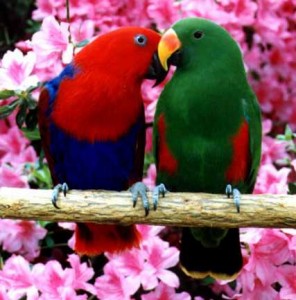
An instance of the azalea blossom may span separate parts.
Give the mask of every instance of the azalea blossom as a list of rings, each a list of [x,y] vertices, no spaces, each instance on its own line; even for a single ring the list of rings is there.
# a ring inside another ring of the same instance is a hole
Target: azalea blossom
[[[174,247],[169,247],[169,244],[160,239],[157,234],[163,227],[156,227],[155,229],[151,226],[137,226],[142,231],[143,241],[140,248],[134,248],[119,254],[106,254],[109,260],[104,269],[104,275],[98,278],[96,282],[99,295],[106,293],[106,290],[112,291],[113,290],[120,294],[123,297],[131,296],[133,294],[142,286],[144,290],[150,290],[158,286],[159,280],[169,286],[174,288],[179,286],[179,279],[172,271],[166,270],[176,265],[178,261],[179,251]]]
[[[151,164],[148,169],[147,171],[147,175],[143,180],[143,181],[147,187],[151,190],[155,187],[156,177],[156,168],[155,164]]]
[[[290,172],[290,169],[285,167],[280,169],[281,170],[277,170],[273,164],[265,164],[267,165],[262,165],[259,170],[259,175],[258,173],[257,181],[255,186],[254,193],[260,194],[265,193],[276,194],[287,193],[288,189],[287,182],[288,176]]]
[[[161,282],[160,282],[156,289],[153,291],[147,294],[142,295],[141,299],[144,300],[153,300],[157,299],[166,300],[191,300],[191,299],[190,295],[186,292],[176,293],[174,288],[168,286]],[[201,300],[202,300],[202,298],[198,299]]]
[[[25,90],[32,86],[36,86],[38,82],[38,77],[33,73],[34,67],[36,63],[36,54],[31,51],[24,55],[18,48],[13,51],[9,50],[4,55],[0,64],[0,90]]]
[[[36,282],[37,278],[32,274],[38,274],[42,269],[41,264],[34,265],[32,269],[31,268],[28,261],[27,261],[21,256],[11,256],[5,263],[2,270],[0,270],[0,286],[6,289],[7,299],[20,299],[25,296],[31,300],[38,299],[38,289],[36,286]]]
[[[113,264],[107,263],[104,268],[104,274],[96,279],[95,286],[97,289],[97,296],[101,299],[109,300],[118,299],[129,300],[131,295],[135,293],[138,287],[134,285],[132,278],[127,278],[120,273]]]
[[[9,50],[4,54],[0,62],[0,90],[9,89],[21,91],[55,77],[81,48],[81,41],[89,42],[96,36],[122,26],[137,26],[152,27],[162,32],[168,28],[178,19],[190,16],[197,16],[211,19],[226,28],[238,43],[243,55],[249,81],[259,101],[263,115],[263,131],[262,158],[254,193],[288,193],[288,182],[296,171],[295,157],[286,153],[286,143],[273,138],[287,123],[296,131],[296,46],[295,0],[224,0],[184,1],[170,0],[160,1],[70,0],[70,24],[66,18],[65,0],[36,0],[33,19],[43,22],[41,28],[27,40],[16,42],[17,49]],[[46,263],[28,263],[39,258],[39,243],[47,231],[34,222],[24,221],[0,220],[0,242],[4,251],[20,254],[7,257],[0,272],[0,299],[7,300],[17,299],[40,300],[85,300],[95,294],[99,299],[131,299],[140,287],[145,291],[136,297],[143,299],[191,299],[187,292],[176,292],[180,278],[170,269],[178,264],[178,250],[161,239],[163,227],[136,225],[143,236],[143,244],[138,248],[118,254],[105,254],[109,260],[104,267],[104,274],[94,279],[94,270],[86,263],[82,263],[77,255],[70,255],[67,261],[50,260]],[[244,260],[244,266],[234,286],[218,280],[211,288],[220,297],[231,299],[294,299],[296,294],[295,282],[296,236],[294,229],[281,229],[248,228],[240,230]],[[24,167],[27,162],[34,163],[37,159],[36,152],[15,124],[15,113],[4,121],[0,121],[0,186],[29,187],[28,180]],[[152,125],[156,104],[165,83],[153,88],[154,81],[148,80],[142,85],[146,122]],[[151,188],[155,185],[156,166],[150,165],[144,182]],[[152,152],[152,126],[147,131],[146,152]],[[284,158],[291,162],[291,166],[280,168],[276,163]],[[72,231],[75,223],[60,225]],[[73,236],[68,243],[71,248],[74,242]],[[195,300],[203,299],[195,294]],[[94,280],[95,286],[89,281]]]
[[[15,253],[23,255],[26,259],[31,260],[35,258],[39,255],[40,249],[39,245],[39,241],[45,237],[47,230],[42,227],[33,221],[14,220],[10,220],[2,219],[0,222],[0,243],[2,246],[3,250],[7,251],[11,253]]]

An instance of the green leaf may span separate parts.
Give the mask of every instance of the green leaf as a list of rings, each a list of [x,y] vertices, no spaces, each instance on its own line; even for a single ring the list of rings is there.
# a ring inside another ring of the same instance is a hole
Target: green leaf
[[[41,139],[39,130],[36,126],[33,130],[31,130],[27,128],[23,128],[21,129],[25,136],[25,137],[31,141],[36,141]]]
[[[290,194],[294,194],[292,195],[296,194],[296,183],[295,182],[293,183],[288,183],[289,193]]]
[[[38,122],[37,113],[37,108],[33,108],[35,109],[31,109],[26,116],[25,121],[26,125],[29,130],[34,130],[36,127]]]
[[[24,101],[20,106],[19,110],[16,116],[16,122],[18,127],[21,128],[24,123],[26,118],[27,105]]]
[[[48,248],[53,248],[55,244],[54,240],[50,236],[46,236],[45,243]]]
[[[47,164],[42,164],[41,166],[38,162],[37,164],[27,164],[27,169],[29,173],[29,181],[37,185],[38,185],[39,188],[49,189],[53,186],[52,185],[51,175]]]
[[[28,107],[31,111],[32,110],[36,108],[37,106],[37,101],[34,100],[31,96],[32,95],[28,95],[27,101]]]
[[[210,285],[214,283],[215,281],[215,279],[211,278],[213,277],[208,276],[206,277],[201,281],[203,285]]]
[[[1,90],[0,93],[0,99],[6,99],[10,97],[15,96],[16,94],[14,90]]]
[[[14,101],[7,105],[1,106],[0,107],[0,119],[3,119],[9,116],[16,108],[19,104],[19,100],[14,100]]]
[[[289,126],[290,125],[287,125],[285,131],[286,140],[288,141],[293,139],[293,132]]]
[[[41,220],[37,221],[38,224],[44,228],[49,224],[54,222],[48,221],[39,221]]]
[[[89,40],[85,39],[87,40],[84,40],[76,44],[75,46],[79,48],[82,47],[86,46],[89,42]]]
[[[147,171],[149,167],[153,162],[154,164],[154,157],[152,152],[147,153],[145,154],[144,165],[144,175],[148,174],[147,173]]]

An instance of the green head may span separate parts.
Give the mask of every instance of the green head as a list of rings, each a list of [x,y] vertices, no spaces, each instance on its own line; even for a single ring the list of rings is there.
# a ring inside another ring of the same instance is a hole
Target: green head
[[[192,68],[200,72],[205,68],[209,71],[213,65],[216,73],[218,68],[223,72],[228,71],[223,68],[236,72],[244,72],[243,62],[241,52],[237,44],[225,29],[209,20],[198,18],[187,18],[177,22],[173,26],[164,33],[159,43],[158,49],[158,53],[161,64],[166,69],[168,69],[168,65],[172,64],[183,69]]]

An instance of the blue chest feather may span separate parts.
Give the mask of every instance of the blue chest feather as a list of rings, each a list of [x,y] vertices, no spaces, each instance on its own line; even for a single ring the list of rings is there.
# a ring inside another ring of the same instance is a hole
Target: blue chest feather
[[[115,142],[114,141],[89,143],[85,141],[79,141],[58,129],[55,125],[51,125],[50,129],[51,141],[50,152],[54,159],[54,171],[56,177],[60,183],[66,182],[71,189],[96,189],[123,190],[128,187],[128,182],[134,167],[136,144],[138,133],[140,126],[138,125],[133,126],[127,134]]]

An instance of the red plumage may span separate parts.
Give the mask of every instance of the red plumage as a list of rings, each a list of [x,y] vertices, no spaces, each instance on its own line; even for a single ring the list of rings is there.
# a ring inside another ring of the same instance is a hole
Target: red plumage
[[[226,178],[228,182],[235,183],[247,180],[250,168],[251,160],[250,162],[249,130],[249,126],[247,122],[248,121],[244,121],[236,134],[231,139],[233,150],[232,160],[226,172]]]
[[[126,27],[108,33],[97,38],[78,53],[71,64],[56,78],[47,83],[41,94],[39,102],[39,126],[46,157],[48,161],[54,184],[66,182],[70,188],[81,189],[92,189],[125,190],[133,183],[142,179],[145,141],[145,125],[143,104],[141,94],[141,85],[149,69],[153,55],[156,51],[160,35],[152,30],[135,27]],[[115,252],[139,246],[141,237],[135,226],[101,225],[89,223],[85,224],[78,223],[75,233],[76,240],[75,251],[83,254],[96,255],[106,251]],[[139,36],[144,43],[138,44]]]

